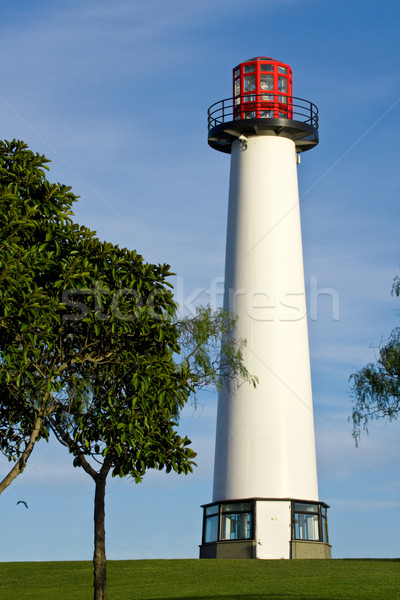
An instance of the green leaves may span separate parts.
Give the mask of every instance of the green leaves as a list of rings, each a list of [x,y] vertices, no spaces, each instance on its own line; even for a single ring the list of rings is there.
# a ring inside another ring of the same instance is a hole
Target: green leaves
[[[377,358],[376,363],[370,363],[350,376],[350,381],[352,382],[351,393],[353,397],[353,407],[350,419],[353,424],[353,436],[357,444],[360,438],[361,429],[368,431],[369,421],[383,418],[391,421],[398,418],[400,414],[400,327],[393,330],[386,342],[377,349]],[[396,276],[391,293],[399,297],[400,293],[400,279]]]
[[[180,364],[181,368],[186,371],[187,376],[192,386],[192,391],[204,387],[221,388],[224,382],[230,381],[245,382],[251,383],[255,387],[258,381],[257,376],[251,374],[245,366],[243,360],[243,352],[247,340],[236,340],[232,334],[234,330],[237,316],[221,309],[215,311],[209,306],[201,306],[196,309],[196,315],[184,318],[176,323],[179,334],[179,339],[182,350],[182,360]]]

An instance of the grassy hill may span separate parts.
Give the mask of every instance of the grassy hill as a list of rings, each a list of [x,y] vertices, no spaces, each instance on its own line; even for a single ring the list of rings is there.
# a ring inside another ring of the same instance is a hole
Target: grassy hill
[[[290,561],[224,560],[146,560],[142,561],[108,561],[109,600],[216,600],[222,598],[236,600],[400,600],[400,560],[312,560]],[[0,563],[0,600],[89,600],[92,596],[92,566],[90,562],[23,562],[17,563]]]

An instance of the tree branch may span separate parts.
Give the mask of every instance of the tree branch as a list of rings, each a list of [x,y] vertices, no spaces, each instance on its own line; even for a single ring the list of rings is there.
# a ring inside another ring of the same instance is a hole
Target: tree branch
[[[27,461],[32,452],[33,449],[39,435],[40,431],[44,418],[41,414],[36,418],[33,429],[31,433],[30,438],[21,456],[17,461],[6,477],[0,482],[0,494],[9,486],[18,475],[22,473],[26,466]]]
[[[69,436],[67,432],[64,428],[57,424],[52,417],[50,420],[52,430],[56,436],[60,443],[72,451],[79,460],[79,463],[85,471],[87,473],[95,480],[97,479],[99,473],[93,468],[87,460],[85,456],[77,443]]]

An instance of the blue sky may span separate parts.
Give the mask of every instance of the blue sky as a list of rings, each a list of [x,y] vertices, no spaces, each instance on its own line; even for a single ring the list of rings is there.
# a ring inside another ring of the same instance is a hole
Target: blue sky
[[[349,375],[376,356],[373,348],[398,324],[399,301],[389,295],[393,278],[400,270],[398,232],[399,212],[399,79],[398,2],[369,0],[221,0],[190,2],[179,0],[22,1],[2,4],[0,24],[0,118],[2,139],[20,138],[52,160],[49,179],[69,184],[80,198],[75,210],[76,220],[97,231],[100,238],[137,250],[150,262],[169,262],[173,267],[177,297],[188,311],[196,302],[222,301],[228,187],[229,157],[207,147],[206,110],[213,102],[231,95],[231,68],[252,56],[267,55],[292,65],[295,95],[316,103],[320,112],[320,145],[302,157],[299,173],[306,285],[309,301],[309,328],[320,496],[331,508],[328,516],[334,557],[399,557],[400,512],[400,423],[374,423],[357,449],[351,436]],[[191,437],[200,465],[189,477],[150,472],[140,486],[126,480],[110,480],[107,495],[107,538],[109,559],[197,557],[201,534],[201,504],[211,501],[216,407],[216,394],[203,393],[197,411],[188,405],[181,419],[181,429]],[[69,456],[52,441],[38,445],[25,472],[0,498],[1,543],[0,560],[67,560],[92,558],[92,479],[73,467]],[[28,501],[29,509],[15,503],[20,499]],[[0,474],[8,467],[0,458]]]

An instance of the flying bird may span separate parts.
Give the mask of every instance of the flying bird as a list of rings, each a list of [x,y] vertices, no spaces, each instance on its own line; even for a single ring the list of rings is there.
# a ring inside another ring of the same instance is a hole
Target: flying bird
[[[24,504],[27,509],[28,509],[28,506],[26,501],[20,500],[16,503],[17,505],[21,503]]]

